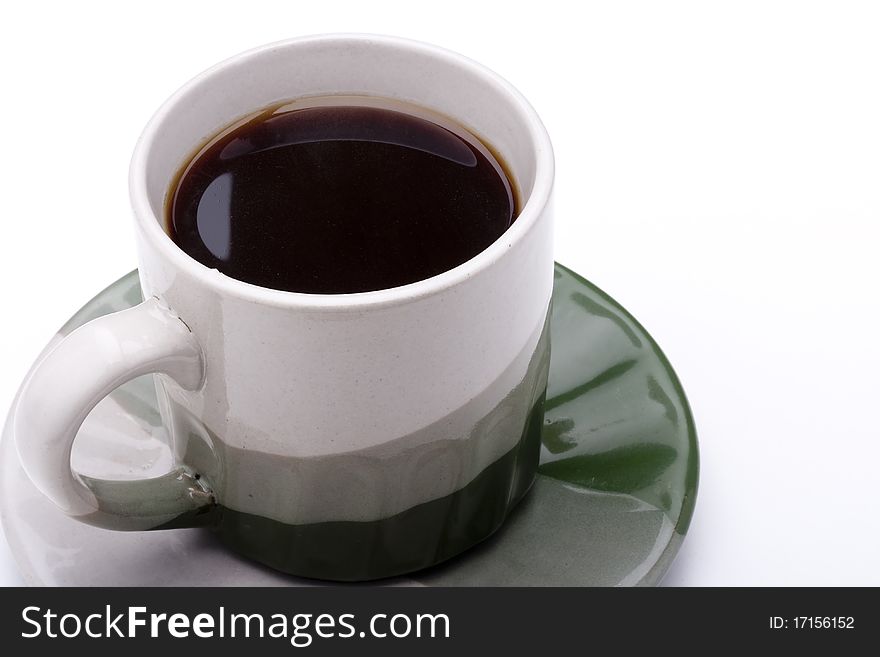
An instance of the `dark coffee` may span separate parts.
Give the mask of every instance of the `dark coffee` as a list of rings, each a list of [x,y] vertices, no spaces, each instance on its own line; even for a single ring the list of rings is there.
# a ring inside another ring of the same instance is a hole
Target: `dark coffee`
[[[224,130],[202,147],[183,168],[170,192],[166,210],[169,234],[192,258],[233,278],[269,288],[308,293],[353,293],[394,287],[428,278],[460,265],[489,246],[511,225],[517,214],[515,192],[498,158],[468,130],[418,108],[376,99],[331,98],[270,108]]]

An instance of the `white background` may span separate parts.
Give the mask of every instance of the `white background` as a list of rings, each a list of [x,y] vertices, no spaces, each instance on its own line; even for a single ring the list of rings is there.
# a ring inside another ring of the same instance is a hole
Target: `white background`
[[[181,83],[220,59],[264,42],[301,34],[334,31],[376,31],[427,40],[467,54],[506,76],[531,100],[548,127],[557,153],[557,259],[592,279],[636,315],[664,348],[689,394],[699,428],[702,464],[698,504],[690,535],[665,582],[678,585],[880,585],[880,516],[876,485],[880,464],[880,304],[877,293],[880,273],[880,17],[868,4],[791,2],[682,3],[628,2],[342,2],[153,2],[145,3],[20,3],[6,6],[0,30],[0,190],[2,194],[0,404],[8,406],[23,375],[47,339],[85,300],[136,265],[126,188],[128,158],[140,130],[156,107]],[[20,583],[4,541],[0,543],[0,584]]]

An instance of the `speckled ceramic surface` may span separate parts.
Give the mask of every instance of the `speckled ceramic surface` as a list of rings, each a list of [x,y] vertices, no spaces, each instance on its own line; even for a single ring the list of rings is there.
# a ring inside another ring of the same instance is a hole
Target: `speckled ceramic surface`
[[[412,585],[650,585],[658,583],[674,557],[687,530],[695,502],[698,474],[697,444],[693,420],[677,377],[660,350],[639,324],[612,299],[566,268],[556,265],[551,322],[552,352],[539,475],[532,490],[498,533],[480,545],[443,565],[384,583]],[[21,467],[9,434],[10,414],[0,447],[0,514],[9,543],[26,581],[35,585],[309,585],[317,582],[284,575],[232,554],[206,529],[186,529],[151,532],[115,532],[94,528],[67,517],[33,487]],[[73,467],[89,475],[120,479],[156,476],[170,470],[172,458],[156,406],[155,391],[151,377],[142,377],[116,390],[91,413],[79,434],[73,454]],[[61,329],[52,344],[89,319],[136,305],[142,297],[134,271],[96,296]]]

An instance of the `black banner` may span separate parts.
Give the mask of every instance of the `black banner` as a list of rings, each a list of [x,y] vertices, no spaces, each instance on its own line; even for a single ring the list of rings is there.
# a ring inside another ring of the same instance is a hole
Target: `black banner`
[[[841,649],[866,645],[865,639],[880,639],[876,590],[856,589],[446,589],[353,587],[266,589],[0,589],[0,644],[6,654],[22,655],[28,648],[87,649],[90,655],[149,654],[157,651],[198,649],[219,654],[251,648],[259,655],[372,653],[418,655],[450,655],[456,650],[551,654],[555,651],[629,650],[640,648],[677,652],[683,648],[794,647]]]

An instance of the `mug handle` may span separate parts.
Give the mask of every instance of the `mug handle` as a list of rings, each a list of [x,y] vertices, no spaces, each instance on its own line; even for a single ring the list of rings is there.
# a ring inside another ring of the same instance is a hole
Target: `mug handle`
[[[70,460],[73,443],[81,425],[91,410],[114,389],[133,378],[150,373],[165,373],[186,390],[197,390],[204,380],[204,361],[201,348],[188,326],[154,297],[137,306],[92,320],[67,335],[37,363],[22,386],[14,414],[13,431],[15,444],[24,470],[39,490],[64,512],[77,520],[103,528],[119,530],[141,530],[206,525],[215,504],[214,495],[200,477],[182,463],[165,475],[154,478],[134,480],[108,480],[89,477],[73,471]]]

